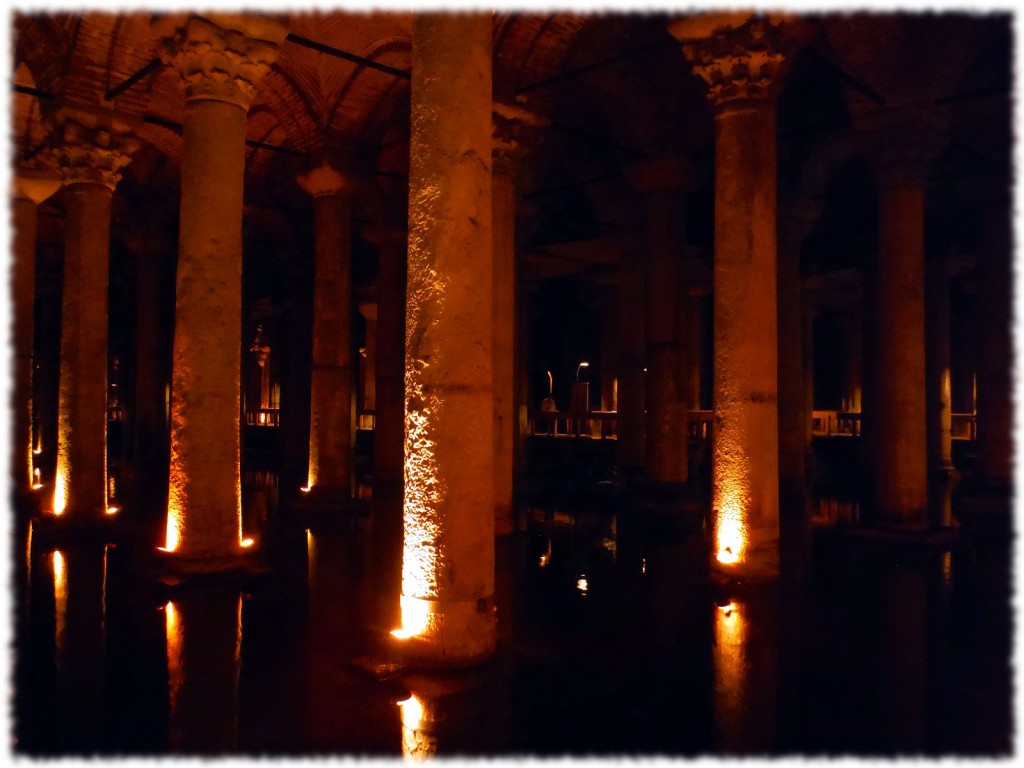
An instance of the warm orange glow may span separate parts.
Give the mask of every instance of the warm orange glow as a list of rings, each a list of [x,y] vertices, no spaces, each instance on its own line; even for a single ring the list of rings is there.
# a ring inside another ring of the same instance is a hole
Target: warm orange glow
[[[715,612],[713,653],[715,720],[726,733],[740,733],[743,727],[742,706],[744,699],[750,695],[750,687],[758,682],[750,677],[750,660],[747,653],[749,641],[744,607],[732,600],[728,605],[719,606]]]
[[[587,594],[589,587],[588,581],[585,574],[581,574],[581,575],[577,581],[577,589],[583,594]]]
[[[166,643],[169,699],[169,703],[173,711],[184,681],[183,656],[183,627],[175,603],[168,601],[165,606]]]
[[[391,635],[399,639],[406,639],[422,635],[429,626],[432,602],[403,594],[400,597],[400,602],[402,621],[402,627],[392,631]]]
[[[716,559],[720,564],[733,565],[743,561],[747,543],[745,512],[748,501],[746,493],[741,489],[740,483],[727,476],[726,481],[720,489],[719,502],[716,506],[715,532],[716,550]]]
[[[55,515],[59,516],[63,514],[67,506],[68,494],[68,478],[64,468],[59,466],[55,476],[55,485],[53,507],[53,511]]]
[[[409,698],[397,703],[401,709],[402,723],[404,727],[416,730],[421,725],[423,713],[423,706],[421,701],[415,694],[411,694]]]
[[[52,556],[53,562],[55,609],[55,626],[58,651],[63,647],[67,614],[67,578],[65,561],[62,552],[55,550]]]
[[[312,487],[311,485],[306,485],[308,486],[301,487],[300,490],[303,493],[308,493],[311,491]]]
[[[539,561],[539,567],[546,567],[550,562],[552,554],[552,543],[550,538],[547,543],[547,548],[545,552],[540,556]]]
[[[181,510],[173,506],[168,508],[168,514],[166,526],[166,542],[165,547],[159,548],[163,551],[170,552],[176,551],[180,545],[181,541],[181,536],[184,522]]]
[[[117,514],[120,510],[120,508],[116,506],[108,506],[106,510],[106,515],[112,515]]]
[[[255,541],[251,538],[246,538],[241,540],[240,546],[244,548],[248,548],[252,546]]]

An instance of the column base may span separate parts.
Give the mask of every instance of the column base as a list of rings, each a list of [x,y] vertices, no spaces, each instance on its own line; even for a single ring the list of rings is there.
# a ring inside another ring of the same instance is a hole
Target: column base
[[[193,556],[160,550],[156,551],[157,580],[166,587],[172,587],[220,581],[239,577],[257,575],[265,570],[258,565],[258,559],[254,551],[240,548],[239,552],[218,556]]]
[[[315,487],[308,492],[304,492],[290,504],[292,509],[300,515],[313,516],[328,514],[337,514],[363,516],[370,514],[371,505],[369,500],[352,498],[352,494],[341,489]]]
[[[115,516],[89,517],[71,517],[66,514],[57,516],[48,511],[31,518],[33,536],[45,548],[59,547],[75,543],[85,542],[112,541],[120,530],[115,523]]]
[[[427,669],[452,669],[474,666],[488,661],[496,653],[496,610],[493,597],[464,601],[427,600],[403,595],[401,599],[403,611],[403,623],[408,625],[411,618],[419,624],[420,628],[412,628],[413,634],[409,634],[409,626],[391,633],[391,648],[407,667]]]
[[[924,554],[940,553],[950,550],[960,536],[958,529],[942,527],[919,531],[864,527],[851,527],[837,530],[837,535],[852,546],[878,551],[901,552]]]

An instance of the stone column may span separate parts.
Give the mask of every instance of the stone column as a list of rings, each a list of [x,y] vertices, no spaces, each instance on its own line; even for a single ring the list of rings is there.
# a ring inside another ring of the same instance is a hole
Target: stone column
[[[985,201],[988,205],[979,256],[980,311],[978,320],[979,346],[976,358],[977,362],[976,406],[977,414],[977,473],[983,483],[994,490],[1005,491],[1012,488],[1014,456],[1013,437],[1014,413],[1012,398],[1014,361],[1012,331],[1013,306],[1012,299],[1013,272],[1012,197],[1005,190]]]
[[[875,477],[874,523],[883,528],[899,531],[924,531],[927,527],[927,462],[925,395],[924,230],[925,184],[929,161],[939,147],[940,133],[925,121],[928,110],[910,111],[895,108],[864,116],[859,123],[879,185],[879,251],[876,286],[878,335],[875,352],[878,373],[871,380],[875,388],[871,401],[871,459]]]
[[[545,125],[547,121],[519,107],[495,102],[493,106],[492,190],[493,280],[493,341],[495,525],[495,535],[511,534],[514,526],[513,503],[514,449],[516,441],[517,419],[514,402],[516,299],[516,171],[528,148],[528,133]]]
[[[430,666],[450,666],[477,662],[495,651],[494,575],[493,352],[491,137],[492,87],[491,14],[413,14],[406,361],[405,483],[402,597],[402,629],[396,631],[404,652]]]
[[[33,387],[35,362],[34,351],[35,332],[34,325],[38,205],[55,193],[62,183],[56,169],[19,167],[12,177],[13,258],[11,271],[12,333],[14,364],[12,388],[12,427],[10,479],[17,494],[27,496],[35,484],[33,454],[33,422],[34,418]]]
[[[715,107],[716,143],[714,297],[714,410],[713,469],[714,567],[722,573],[749,578],[777,578],[779,571],[779,481],[776,260],[776,98],[788,43],[784,33],[795,24],[739,14],[722,14],[677,21],[670,26],[671,33],[684,42],[684,52],[698,74],[710,83],[709,96]]]
[[[627,476],[638,476],[644,471],[645,447],[644,426],[645,389],[644,382],[644,259],[638,248],[627,248],[620,256],[619,274],[618,323],[618,404],[616,458],[618,471]]]
[[[352,465],[354,439],[353,406],[351,262],[351,219],[350,196],[354,187],[351,180],[326,162],[299,178],[299,183],[315,200],[314,308],[310,414],[309,470],[307,486],[309,502],[318,505],[338,505],[352,497]]]
[[[365,410],[376,411],[376,388],[377,326],[378,306],[376,302],[364,302],[359,305],[359,310],[365,321],[366,333],[364,350],[360,367],[360,378],[362,389],[361,407]]]
[[[67,220],[62,306],[57,461],[52,512],[76,522],[93,522],[102,519],[107,511],[107,322],[111,202],[114,188],[120,179],[120,169],[127,164],[136,145],[128,134],[129,126],[106,113],[80,109],[62,108],[55,116],[61,132],[57,156],[66,192]]]
[[[648,477],[656,482],[686,483],[688,476],[686,418],[687,404],[680,401],[680,348],[676,312],[681,239],[678,235],[680,192],[689,178],[688,169],[677,157],[627,168],[627,177],[633,186],[645,193],[647,252],[645,291],[645,462]]]
[[[801,251],[804,241],[816,222],[822,206],[805,199],[788,200],[779,217],[777,282],[778,298],[779,488],[782,501],[802,499],[806,491],[806,448],[805,443],[806,421],[812,417],[807,413],[804,386],[803,319],[801,265]]]
[[[814,373],[814,323],[818,310],[814,290],[805,284],[802,289],[801,325],[802,342],[803,409],[806,416],[803,427],[803,439],[805,459],[804,470],[808,488],[813,489],[815,470],[813,448]]]
[[[404,462],[404,380],[405,358],[405,299],[407,232],[399,230],[367,232],[366,237],[378,247],[378,309],[377,332],[376,409],[374,433],[374,483],[398,483],[402,481]]]
[[[926,367],[927,452],[929,470],[941,474],[948,474],[954,470],[952,459],[952,411],[949,294],[948,263],[944,257],[940,262],[926,267],[925,301]]]
[[[178,69],[185,89],[178,263],[173,357],[169,492],[166,551],[174,553],[175,567],[209,572],[233,566],[243,551],[240,481],[240,426],[242,206],[247,111],[255,92],[255,83],[269,68],[286,31],[277,23],[256,16],[164,16],[156,23],[165,61]]]

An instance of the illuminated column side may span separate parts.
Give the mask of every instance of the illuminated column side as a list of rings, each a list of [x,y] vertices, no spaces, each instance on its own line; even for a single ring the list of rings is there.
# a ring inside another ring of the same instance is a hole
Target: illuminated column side
[[[799,24],[739,14],[715,14],[671,23],[670,32],[684,43],[683,50],[698,74],[710,83],[709,96],[715,108],[716,142],[714,295],[713,562],[717,570],[734,576],[772,578],[778,577],[779,557],[778,415],[776,257],[776,99],[787,47],[787,34]]]
[[[134,144],[127,134],[127,126],[106,113],[63,107],[54,115],[61,134],[57,157],[66,190],[67,222],[63,285],[59,386],[57,459],[52,512],[76,521],[101,520],[107,510],[106,462],[107,446],[107,319],[111,203],[113,190],[120,179],[120,169],[129,162]]]
[[[311,376],[309,465],[307,486],[312,501],[337,504],[350,499],[352,494],[352,461],[354,434],[353,411],[351,268],[351,218],[349,197],[352,191],[352,181],[327,163],[323,163],[298,179],[299,183],[315,200],[315,220],[316,234],[314,272],[313,356]]]
[[[495,531],[498,536],[512,533],[514,523],[513,508],[514,449],[518,424],[514,400],[516,300],[516,170],[528,149],[529,140],[547,121],[518,107],[495,102],[493,106],[492,190],[493,276],[493,342]]]
[[[222,569],[242,552],[239,449],[241,334],[242,202],[247,108],[255,92],[254,82],[269,68],[285,30],[277,24],[255,17],[167,16],[156,22],[166,61],[177,68],[185,89],[180,213],[171,404],[170,465],[166,550],[175,553],[179,566],[201,571]]]
[[[873,524],[890,530],[921,531],[927,528],[927,452],[925,390],[924,225],[926,179],[929,162],[942,144],[941,131],[925,121],[925,111],[892,108],[859,118],[857,125],[876,174],[879,188],[879,250],[876,282],[877,301],[874,390],[871,400],[871,464],[874,476]]]
[[[633,186],[645,193],[647,248],[645,291],[645,416],[645,463],[648,476],[657,482],[684,483],[688,478],[686,418],[687,404],[681,400],[679,327],[676,321],[681,254],[680,220],[682,208],[681,194],[690,178],[689,169],[677,158],[666,158],[627,169],[627,178]]]
[[[493,654],[496,638],[494,607],[494,511],[492,399],[491,64],[492,21],[489,14],[414,14],[406,350],[406,402],[402,629],[397,631],[409,653],[437,666],[471,663]]]
[[[402,481],[404,451],[405,283],[407,236],[405,231],[395,230],[364,233],[378,248],[378,283],[376,385],[376,402],[374,432],[374,478],[376,482],[394,483]]]
[[[36,483],[34,473],[32,429],[33,415],[35,267],[37,239],[38,205],[58,190],[62,181],[54,169],[40,168],[19,168],[12,177],[13,259],[11,267],[12,327],[12,350],[15,358],[12,387],[12,426],[13,430],[10,475],[13,485],[19,494],[28,494]]]

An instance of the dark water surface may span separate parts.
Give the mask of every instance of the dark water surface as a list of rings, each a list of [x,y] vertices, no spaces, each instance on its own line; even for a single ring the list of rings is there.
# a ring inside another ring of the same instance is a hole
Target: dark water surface
[[[400,494],[377,491],[366,516],[301,521],[278,502],[275,476],[265,473],[246,477],[246,529],[256,537],[264,573],[221,583],[171,588],[161,582],[149,552],[159,543],[160,512],[125,506],[118,535],[58,546],[22,524],[14,550],[12,750],[23,755],[366,755],[371,756],[614,755],[1009,755],[1013,746],[1009,535],[964,525],[951,551],[881,550],[853,544],[837,532],[857,520],[851,503],[828,499],[815,506],[816,544],[804,585],[729,590],[708,585],[705,512],[634,491],[534,499],[519,510],[519,531],[497,545],[499,652],[492,664],[458,675],[372,674],[367,670],[382,659],[388,631],[398,625],[401,543]],[[937,493],[936,517],[956,524],[957,499]]]

